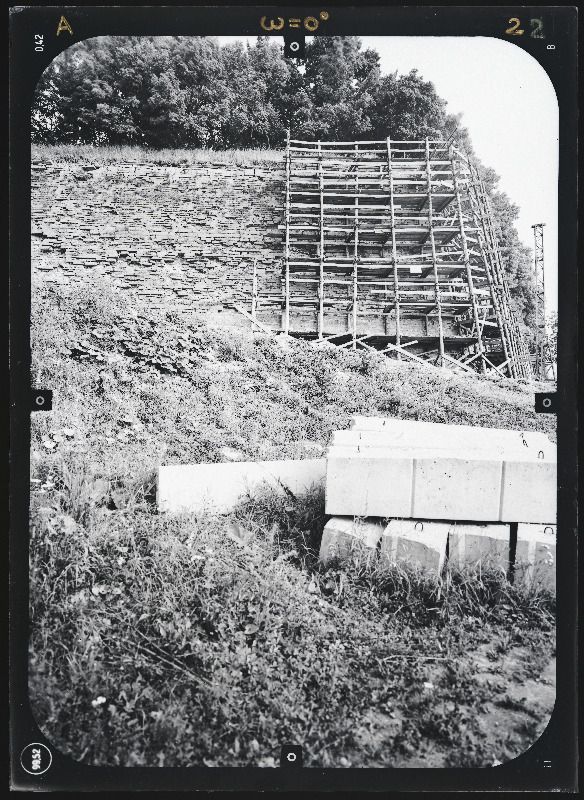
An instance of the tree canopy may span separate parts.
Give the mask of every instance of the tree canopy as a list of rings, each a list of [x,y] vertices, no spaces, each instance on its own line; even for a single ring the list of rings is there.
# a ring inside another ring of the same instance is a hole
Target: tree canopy
[[[378,52],[363,48],[359,37],[315,37],[307,44],[305,62],[284,57],[282,46],[267,37],[258,37],[254,46],[236,42],[222,46],[215,37],[173,37],[97,37],[72,45],[51,63],[38,83],[32,111],[32,141],[50,144],[67,143],[185,148],[282,148],[288,128],[293,138],[312,140],[396,139],[411,140],[429,137],[454,139],[468,154],[474,156],[470,136],[461,123],[461,115],[446,114],[446,103],[438,96],[432,83],[423,79],[415,69],[404,75],[381,75]],[[493,170],[480,165],[500,231],[499,239],[513,298],[526,326],[532,328],[535,305],[530,250],[522,245],[513,224],[519,209],[497,189],[498,177]]]
[[[134,144],[152,147],[281,147],[288,127],[295,139],[376,137],[409,138],[438,135],[446,124],[445,102],[438,97],[432,84],[422,79],[415,70],[405,75],[381,75],[377,52],[363,48],[358,37],[316,37],[307,45],[305,67],[297,60],[284,57],[281,45],[260,36],[254,46],[232,43],[223,46],[213,37],[97,37],[73,45],[52,62],[38,84],[33,110],[33,140],[47,143]]]

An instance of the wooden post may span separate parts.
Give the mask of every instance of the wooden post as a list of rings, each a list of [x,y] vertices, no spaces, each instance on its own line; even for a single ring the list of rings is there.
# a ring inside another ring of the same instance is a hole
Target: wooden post
[[[501,292],[501,300],[502,308],[506,322],[505,325],[508,337],[509,351],[510,349],[509,372],[512,378],[522,377],[521,362],[519,355],[517,338],[514,329],[514,322],[511,313],[509,293],[497,245],[496,237],[491,216],[488,200],[484,186],[481,181],[480,185],[482,202],[485,210],[485,217],[487,230],[490,242],[490,248],[494,258],[495,273]]]
[[[434,277],[434,284],[435,298],[438,318],[439,336],[439,350],[440,366],[443,366],[444,356],[444,342],[442,312],[438,270],[436,260],[436,251],[433,224],[434,226],[433,211],[432,186],[430,158],[429,140],[426,136],[426,165],[428,192],[428,202],[429,206],[428,215]]]
[[[359,235],[358,231],[359,219],[358,196],[359,186],[357,168],[355,171],[355,192],[354,215],[354,241],[353,264],[352,308],[352,325],[353,349],[356,349],[357,331],[357,313],[358,291],[358,247]],[[355,151],[358,151],[358,145],[355,145]]]
[[[501,298],[499,298],[496,271],[496,266],[494,262],[494,257],[490,248],[485,217],[486,210],[479,194],[480,184],[477,168],[469,161],[472,179],[472,187],[469,186],[469,198],[474,201],[473,213],[479,236],[479,244],[491,293],[494,308],[501,339],[505,361],[508,365],[509,376],[514,377],[510,365],[510,354],[508,340],[509,333],[501,304]]]
[[[322,165],[322,156],[321,143],[319,140],[318,145],[318,168],[319,190],[319,229],[320,234],[319,251],[319,275],[318,298],[318,319],[317,323],[318,339],[322,339],[324,322],[324,223],[324,202],[323,191],[324,187]]]
[[[475,292],[467,240],[464,223],[464,219],[460,191],[456,169],[454,150],[452,146],[450,148],[450,156],[454,189],[457,205],[459,225],[463,249],[463,256],[471,301],[474,323],[477,336],[477,343],[479,355],[481,356],[481,369],[485,373],[485,363],[483,355],[484,349],[480,329],[477,301]]]
[[[290,233],[289,229],[290,223],[290,182],[291,166],[290,161],[291,157],[290,146],[290,131],[288,128],[286,138],[286,154],[285,161],[286,183],[285,206],[285,284],[284,288],[285,292],[285,305],[283,330],[286,335],[289,335],[290,321],[290,267],[289,263],[290,259]]]
[[[396,344],[399,349],[401,343],[400,320],[399,293],[399,280],[397,264],[397,250],[395,230],[395,220],[394,189],[392,163],[391,141],[389,136],[387,139],[387,155],[389,179],[390,199],[391,235],[393,270],[394,300],[394,306],[396,326]],[[397,359],[401,361],[401,352],[397,349]]]

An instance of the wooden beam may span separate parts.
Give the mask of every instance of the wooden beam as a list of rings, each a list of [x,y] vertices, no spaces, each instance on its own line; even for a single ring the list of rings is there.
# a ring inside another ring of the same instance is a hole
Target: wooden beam
[[[391,228],[391,241],[393,268],[394,298],[395,319],[396,331],[396,344],[399,348],[401,337],[399,280],[397,260],[396,223],[394,193],[394,183],[392,157],[391,140],[389,136],[386,141],[387,147],[387,157],[389,184],[390,200]],[[398,360],[401,360],[401,353],[398,349]]]

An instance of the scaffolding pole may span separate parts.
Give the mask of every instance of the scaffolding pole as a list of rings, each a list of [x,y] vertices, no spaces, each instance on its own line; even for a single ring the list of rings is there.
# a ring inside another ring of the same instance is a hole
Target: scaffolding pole
[[[434,287],[439,333],[439,354],[440,366],[443,366],[444,356],[444,342],[440,288],[439,281],[434,233],[433,201],[432,196],[432,181],[430,159],[430,150],[429,139],[426,137],[426,166],[428,185],[428,211],[429,231],[431,247],[434,278]]]
[[[535,354],[534,375],[541,380],[546,380],[545,345],[546,334],[545,317],[545,286],[543,228],[546,223],[532,225],[534,233],[534,246],[535,293],[536,297],[535,310],[535,323],[536,333]]]

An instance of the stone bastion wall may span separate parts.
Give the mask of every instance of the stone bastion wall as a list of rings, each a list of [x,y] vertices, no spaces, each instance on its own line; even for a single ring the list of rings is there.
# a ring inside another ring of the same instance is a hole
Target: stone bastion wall
[[[253,167],[211,163],[188,166],[168,166],[149,163],[127,163],[99,166],[36,161],[32,165],[32,274],[44,281],[70,284],[99,283],[106,275],[119,287],[147,300],[151,306],[206,314],[220,323],[250,325],[241,314],[224,308],[234,301],[251,310],[253,260],[257,261],[258,285],[262,291],[279,291],[283,251],[281,230],[285,181],[283,166],[275,162]]]

